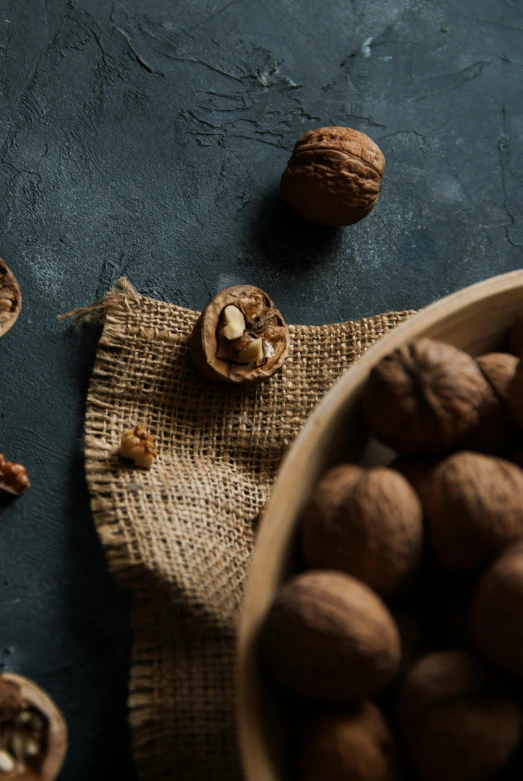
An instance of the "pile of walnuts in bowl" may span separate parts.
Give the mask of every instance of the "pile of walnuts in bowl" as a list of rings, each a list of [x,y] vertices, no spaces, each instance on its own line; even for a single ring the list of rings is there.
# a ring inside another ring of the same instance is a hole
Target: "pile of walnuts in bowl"
[[[514,326],[507,351],[474,357],[446,343],[423,338],[397,349],[374,366],[361,395],[361,411],[373,436],[396,453],[389,466],[366,467],[353,463],[339,464],[326,473],[314,489],[300,520],[299,540],[302,571],[284,583],[266,617],[259,638],[263,664],[294,699],[302,715],[295,770],[298,779],[333,781],[484,781],[495,778],[521,777],[518,748],[523,749],[523,402],[523,319]]]

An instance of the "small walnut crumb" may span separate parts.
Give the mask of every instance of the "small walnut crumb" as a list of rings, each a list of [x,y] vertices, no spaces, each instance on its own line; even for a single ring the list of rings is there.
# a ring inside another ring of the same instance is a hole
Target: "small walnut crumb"
[[[142,425],[137,425],[135,428],[124,433],[122,437],[119,455],[126,459],[132,460],[136,466],[146,469],[150,469],[157,454],[154,443],[154,439],[146,430]]]
[[[30,485],[26,470],[22,465],[5,461],[4,457],[0,452],[0,490],[16,495],[22,494]]]

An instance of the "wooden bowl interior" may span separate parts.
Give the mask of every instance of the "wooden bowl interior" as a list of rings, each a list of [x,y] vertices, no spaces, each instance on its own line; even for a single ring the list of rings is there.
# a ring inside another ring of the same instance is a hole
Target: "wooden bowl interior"
[[[238,667],[238,698],[237,707],[239,738],[246,781],[283,781],[292,777],[288,759],[294,740],[289,725],[296,722],[295,704],[276,689],[259,665],[256,649],[258,631],[280,585],[299,566],[295,545],[296,529],[301,512],[321,474],[333,464],[349,460],[371,465],[387,463],[394,457],[394,453],[370,438],[360,413],[359,398],[370,369],[385,355],[405,342],[424,336],[442,340],[465,350],[475,356],[504,348],[508,331],[516,316],[523,311],[523,270],[500,276],[461,291],[432,305],[384,337],[344,374],[317,407],[291,449],[281,468],[259,532],[248,582],[240,628]]]

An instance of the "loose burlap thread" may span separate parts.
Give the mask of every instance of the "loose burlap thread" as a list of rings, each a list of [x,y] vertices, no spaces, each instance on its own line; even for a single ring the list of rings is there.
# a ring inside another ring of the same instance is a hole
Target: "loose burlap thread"
[[[340,375],[378,338],[409,316],[410,312],[395,312],[331,326],[289,326],[292,353],[283,370],[269,381],[256,387],[234,387],[210,382],[196,372],[188,356],[188,340],[199,313],[139,295],[125,280],[101,302],[77,313],[79,317],[103,315],[103,326],[88,395],[85,428],[86,471],[95,523],[107,555],[108,563],[120,586],[131,591],[133,641],[129,688],[129,711],[137,776],[144,781],[231,781],[241,777],[235,731],[234,694],[236,628],[258,515],[267,500],[281,459],[315,405]],[[159,454],[150,472],[123,466],[117,455],[122,433],[139,422],[154,436]]]

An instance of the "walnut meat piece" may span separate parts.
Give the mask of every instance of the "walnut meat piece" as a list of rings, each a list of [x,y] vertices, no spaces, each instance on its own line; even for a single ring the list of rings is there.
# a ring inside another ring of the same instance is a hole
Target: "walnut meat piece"
[[[412,577],[420,561],[422,545],[422,511],[420,502],[413,488],[398,472],[382,467],[366,469],[354,464],[344,464],[331,469],[322,479],[314,491],[302,518],[302,551],[305,562],[311,568],[340,570],[358,578],[382,595],[389,595],[402,589]]]
[[[441,564],[451,570],[473,570],[490,561],[505,548],[523,536],[523,472],[515,465],[502,459],[465,451],[456,454],[444,460],[434,471],[424,494],[424,507],[429,525],[432,550]]]
[[[377,144],[364,133],[345,127],[327,127],[308,131],[297,141],[286,169],[282,176],[280,187],[283,199],[296,212],[310,221],[328,226],[351,225],[361,220],[371,212],[377,202],[381,188],[381,182],[385,167],[385,159]]]
[[[19,464],[5,461],[4,457],[0,452],[0,489],[17,496],[21,494],[30,487],[30,484],[25,467]]]
[[[31,680],[18,675],[4,673],[0,675],[0,778],[15,781],[54,781],[59,775],[67,749],[67,728],[63,716],[51,698]]]
[[[484,575],[477,588],[472,605],[472,631],[479,649],[487,659],[507,671],[523,677],[523,543],[520,542],[503,553],[491,566]]]
[[[483,409],[491,394],[491,390],[476,361],[466,353],[450,345],[434,340],[423,338],[401,347],[382,359],[372,370],[362,396],[363,410],[372,433],[385,444],[401,453],[420,453],[438,454],[445,453],[477,427]]]
[[[380,598],[363,583],[345,574],[328,571],[310,571],[293,578],[282,587],[267,617],[261,633],[261,649],[263,657],[275,676],[284,687],[300,696],[332,701],[355,701],[374,695],[384,687],[398,670],[400,659],[400,645],[398,631],[390,613]]]
[[[154,438],[146,430],[143,426],[137,425],[135,428],[124,433],[122,437],[119,454],[122,458],[130,460],[138,467],[146,469],[150,469],[157,455],[154,443]]]
[[[328,781],[399,781],[404,778],[402,765],[395,742],[388,725],[379,709],[370,700],[354,706],[321,711],[311,716],[306,723],[300,742],[298,780],[303,781],[317,781],[322,778]]]
[[[397,720],[405,742],[408,756],[421,781],[487,781],[506,765],[519,743],[522,726],[521,714],[515,702],[505,695],[500,683],[493,674],[478,661],[469,655],[458,651],[446,651],[428,655],[419,660],[405,676],[398,695]]]
[[[197,369],[209,379],[239,384],[244,383],[256,383],[266,380],[282,368],[289,354],[289,336],[283,317],[267,294],[256,287],[241,285],[226,289],[213,298],[203,311],[194,328],[190,346],[192,359]]]
[[[3,260],[0,257],[0,337],[4,336],[14,325],[20,313],[22,304],[22,298],[20,289],[17,281],[13,274]]]

